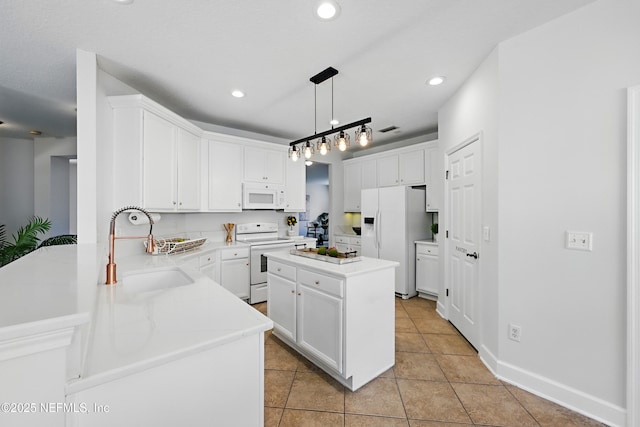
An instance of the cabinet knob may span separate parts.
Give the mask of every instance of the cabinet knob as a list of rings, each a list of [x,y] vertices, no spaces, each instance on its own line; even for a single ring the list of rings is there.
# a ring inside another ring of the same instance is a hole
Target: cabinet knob
[[[174,200],[173,202],[172,202],[174,206],[177,204]]]
[[[319,280],[315,280],[314,282],[317,286],[318,284],[319,286],[320,282]]]
[[[211,258],[209,257],[208,256],[207,261],[211,261]]]
[[[299,291],[297,295],[300,296],[301,296],[301,293]]]
[[[181,207],[183,203],[181,202],[179,204]]]
[[[291,293],[294,294],[295,292],[295,290],[291,290]]]
[[[241,207],[241,203],[237,203],[237,206],[240,207]]]
[[[277,268],[277,271],[280,272],[281,270],[281,268]]]

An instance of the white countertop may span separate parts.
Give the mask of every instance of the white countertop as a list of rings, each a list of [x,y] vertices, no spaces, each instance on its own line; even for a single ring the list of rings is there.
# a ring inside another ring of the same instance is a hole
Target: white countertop
[[[433,240],[418,240],[413,242],[416,244],[422,244],[438,246],[438,242]]]
[[[104,250],[93,245],[71,245],[42,248],[0,269],[0,341],[89,322],[84,328],[86,354],[81,370],[81,379],[69,385],[68,392],[72,392],[217,346],[244,336],[264,332],[272,327],[272,321],[196,270],[185,266],[179,268],[194,280],[194,284],[157,291],[131,293],[123,284],[103,285],[106,261]],[[212,244],[197,251],[173,256],[142,254],[119,259],[116,252],[117,275],[120,281],[129,272],[180,266],[188,259],[209,250],[227,246]]]
[[[345,278],[376,271],[389,268],[395,268],[399,266],[399,262],[378,259],[361,256],[359,261],[343,264],[341,265],[290,254],[285,252],[275,252],[265,254],[268,258],[281,261],[321,272],[328,274]]]

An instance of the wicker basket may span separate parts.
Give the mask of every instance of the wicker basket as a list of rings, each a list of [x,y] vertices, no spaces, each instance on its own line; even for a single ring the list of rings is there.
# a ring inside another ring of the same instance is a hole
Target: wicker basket
[[[207,239],[205,238],[200,238],[192,239],[180,237],[168,237],[164,238],[154,238],[154,248],[153,255],[164,254],[173,254],[182,253],[196,249],[204,244]],[[144,244],[146,248],[147,243],[145,240]]]

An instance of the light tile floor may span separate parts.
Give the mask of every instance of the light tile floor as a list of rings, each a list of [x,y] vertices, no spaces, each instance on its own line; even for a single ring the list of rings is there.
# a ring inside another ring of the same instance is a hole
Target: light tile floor
[[[604,426],[602,424],[496,379],[479,359],[476,352],[451,324],[440,317],[435,311],[435,303],[418,297],[407,300],[396,299],[396,362],[394,367],[355,392],[349,391],[268,332],[265,341],[265,427],[341,426],[354,427],[402,426],[407,427],[459,427],[473,425],[517,427],[539,426],[543,427]],[[253,306],[266,315],[266,302]]]

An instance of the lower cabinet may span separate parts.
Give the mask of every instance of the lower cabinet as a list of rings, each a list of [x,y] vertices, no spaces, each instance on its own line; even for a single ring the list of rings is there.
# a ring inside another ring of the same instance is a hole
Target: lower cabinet
[[[241,299],[249,299],[250,295],[250,276],[249,253],[248,248],[239,249],[238,248],[221,250],[220,257],[220,285]]]
[[[268,257],[268,316],[274,323],[273,334],[352,391],[356,390],[393,366],[395,353],[394,342],[394,288],[394,268],[368,271],[361,275],[347,276],[324,274],[295,262],[281,262],[282,257],[297,258],[287,254],[275,254]],[[314,261],[320,264],[326,264],[321,261]]]
[[[330,295],[319,289],[301,283],[298,287],[298,305],[297,309],[298,327],[297,340],[301,347],[308,351],[329,366],[342,373],[342,343],[343,303],[342,299]]]
[[[438,246],[434,244],[416,243],[416,289],[421,297],[429,299],[437,299],[439,292],[439,271]]]

